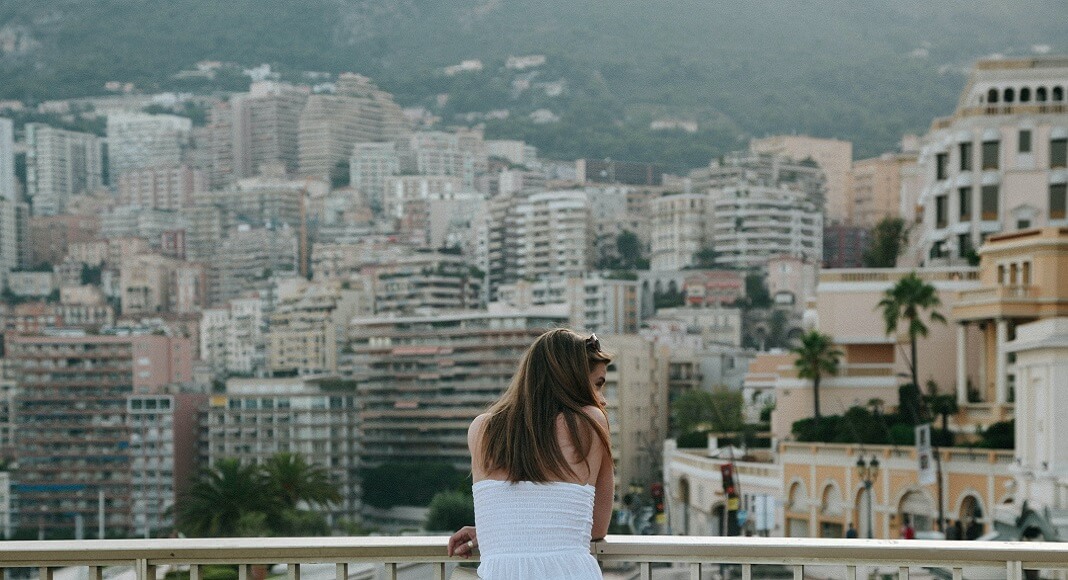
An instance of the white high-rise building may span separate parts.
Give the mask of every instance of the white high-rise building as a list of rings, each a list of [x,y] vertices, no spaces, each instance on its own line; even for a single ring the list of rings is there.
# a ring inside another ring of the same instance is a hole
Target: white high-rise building
[[[28,123],[26,128],[27,160],[27,195],[32,202],[34,215],[56,215],[65,213],[67,204],[74,196],[101,188],[103,170],[102,139],[91,134],[62,130],[38,123]]]
[[[121,175],[127,171],[155,167],[174,167],[182,164],[183,156],[189,145],[192,129],[191,119],[170,115],[152,115],[140,113],[109,114],[107,121],[107,133],[110,181],[115,183]]]
[[[350,162],[350,185],[358,190],[371,207],[377,210],[383,208],[386,188],[386,180],[401,173],[400,159],[395,142],[368,142],[355,144]]]
[[[918,202],[917,233],[907,260],[929,265],[950,265],[964,259],[992,234],[1046,226],[1068,227],[1068,96],[1068,56],[980,61],[976,64],[952,116],[934,120],[930,130],[921,140],[917,164],[922,182]]]
[[[490,300],[495,300],[498,286],[523,280],[539,280],[547,278],[582,277],[592,268],[594,253],[594,237],[591,225],[591,210],[587,192],[580,190],[566,190],[533,194],[524,200],[504,199],[492,200],[490,206],[490,224],[488,228],[488,278]]]
[[[706,194],[677,194],[653,199],[652,204],[651,269],[655,271],[669,271],[680,270],[694,264],[696,254],[710,245],[711,239],[711,219],[712,199]]]
[[[712,204],[713,217],[711,243],[717,254],[716,263],[738,268],[765,267],[769,258],[782,255],[797,257],[816,262],[821,261],[823,254],[823,214],[817,204],[802,191],[783,187],[739,186],[725,188],[715,195]]]
[[[14,130],[13,123],[10,119],[0,118],[0,198],[12,201],[17,201],[16,178],[14,168],[15,159],[14,148]]]

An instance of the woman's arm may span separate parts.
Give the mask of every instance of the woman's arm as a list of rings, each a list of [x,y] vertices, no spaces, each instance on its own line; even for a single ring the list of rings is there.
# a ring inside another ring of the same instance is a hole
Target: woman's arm
[[[598,437],[594,436],[589,458],[591,465],[597,465],[593,516],[592,539],[597,540],[602,539],[607,533],[613,511],[614,495],[614,466],[611,448],[605,448]],[[601,409],[593,407],[587,407],[588,414],[593,418],[608,432],[609,426],[605,414]]]

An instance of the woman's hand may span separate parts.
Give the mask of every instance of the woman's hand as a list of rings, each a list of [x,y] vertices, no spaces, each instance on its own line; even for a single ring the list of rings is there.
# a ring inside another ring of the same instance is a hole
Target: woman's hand
[[[450,537],[448,544],[448,553],[449,557],[456,556],[470,559],[478,545],[476,530],[475,526],[464,526]]]

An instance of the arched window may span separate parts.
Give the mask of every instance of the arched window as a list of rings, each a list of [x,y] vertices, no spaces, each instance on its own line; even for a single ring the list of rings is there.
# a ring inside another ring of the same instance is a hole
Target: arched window
[[[1006,103],[1011,103],[1015,101],[1015,90],[1011,87],[1005,89],[1003,95],[1003,101]]]
[[[1059,86],[1052,89],[1052,98],[1051,100],[1055,102],[1059,102],[1064,100],[1064,88]]]
[[[1038,87],[1035,92],[1035,97],[1037,102],[1046,102],[1048,95],[1048,91],[1046,87]]]
[[[994,104],[998,103],[999,99],[997,90],[992,88],[988,92],[987,99],[989,103]]]
[[[821,512],[827,516],[840,516],[844,511],[844,504],[839,490],[836,485],[830,484],[824,490],[821,505]]]
[[[1030,102],[1031,98],[1031,90],[1028,86],[1020,89],[1020,102],[1023,103]]]

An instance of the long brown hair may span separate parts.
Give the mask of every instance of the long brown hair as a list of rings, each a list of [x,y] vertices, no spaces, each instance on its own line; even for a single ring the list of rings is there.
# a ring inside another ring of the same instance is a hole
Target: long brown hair
[[[611,362],[611,356],[600,350],[599,342],[593,337],[586,339],[567,329],[555,329],[542,334],[528,349],[521,360],[517,371],[504,395],[490,409],[483,437],[483,466],[487,472],[499,469],[506,471],[510,481],[548,482],[556,478],[574,478],[576,474],[563,454],[556,435],[557,416],[563,416],[573,448],[584,458],[589,452],[595,432],[606,450],[610,449],[610,437],[606,429],[583,410],[587,405],[601,407],[588,378],[594,364]]]

